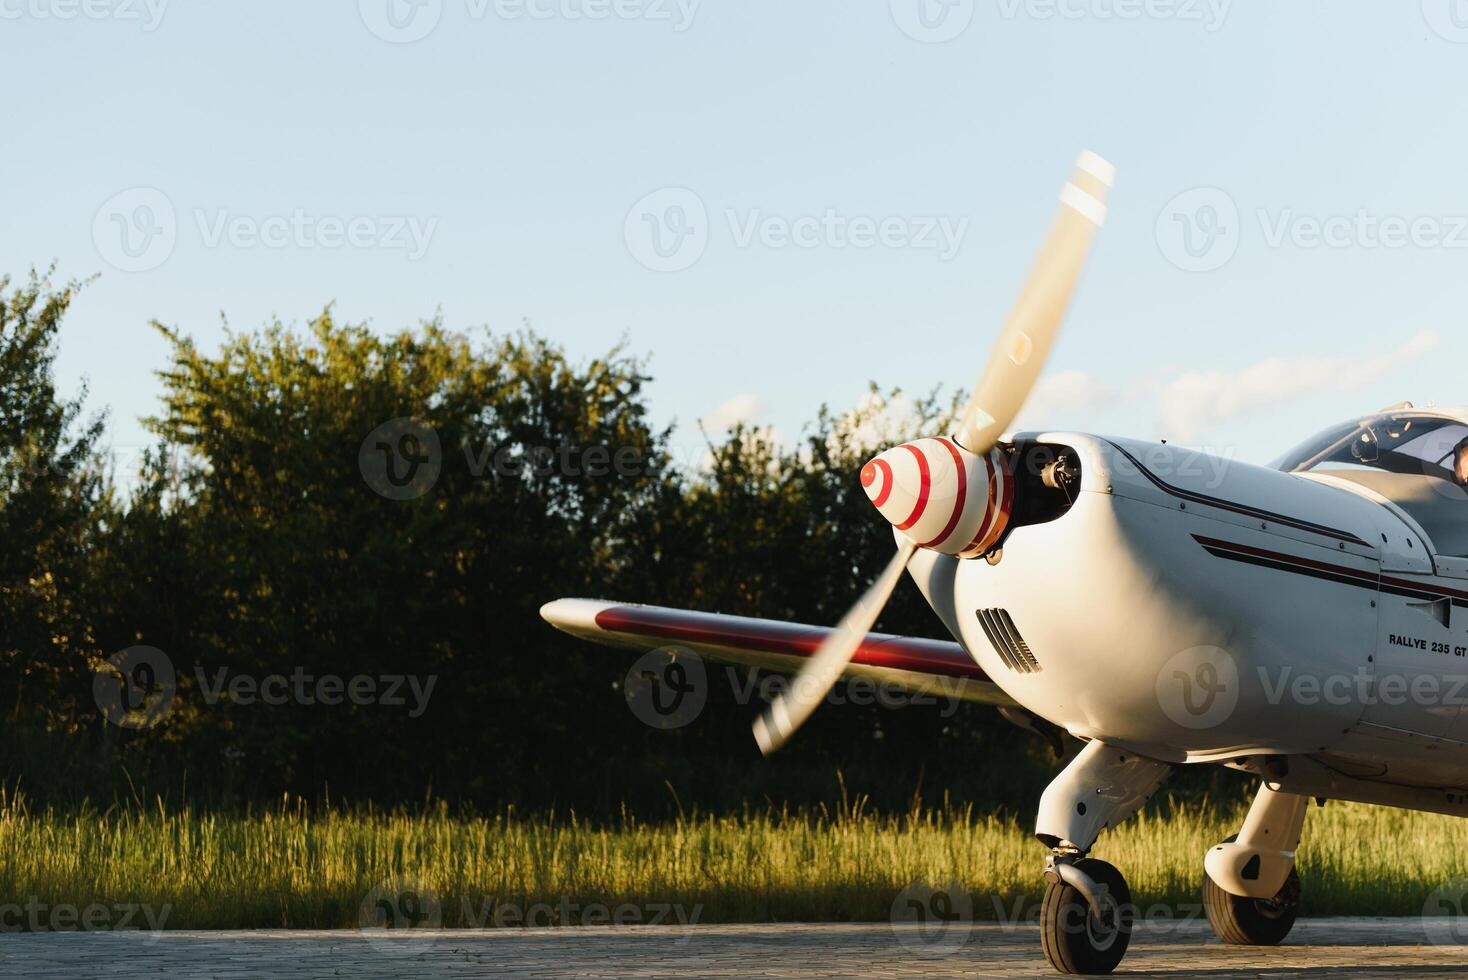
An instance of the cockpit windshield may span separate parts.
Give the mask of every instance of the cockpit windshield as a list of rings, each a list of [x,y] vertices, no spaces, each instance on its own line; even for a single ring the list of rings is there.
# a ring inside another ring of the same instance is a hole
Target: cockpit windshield
[[[1468,426],[1457,420],[1405,411],[1378,414],[1330,428],[1298,446],[1271,464],[1274,468],[1289,472],[1366,469],[1438,478],[1461,486],[1468,483]]]

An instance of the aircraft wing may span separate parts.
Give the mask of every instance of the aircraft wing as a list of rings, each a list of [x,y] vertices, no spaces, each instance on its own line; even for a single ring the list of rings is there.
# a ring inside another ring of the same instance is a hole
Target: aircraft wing
[[[600,644],[639,650],[653,650],[666,647],[692,651],[706,660],[794,673],[831,632],[831,628],[776,621],[588,599],[560,599],[547,604],[540,610],[545,621],[568,634]],[[1007,707],[1018,706],[994,683],[958,643],[869,633],[855,654],[842,679],[864,678],[906,690]]]

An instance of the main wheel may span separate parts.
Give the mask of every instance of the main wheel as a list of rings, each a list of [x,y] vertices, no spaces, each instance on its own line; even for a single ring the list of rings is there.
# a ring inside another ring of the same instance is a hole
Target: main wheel
[[[1205,872],[1203,891],[1205,913],[1216,935],[1226,944],[1257,946],[1278,945],[1290,932],[1298,915],[1301,887],[1297,871],[1292,867],[1285,883],[1273,899],[1254,899],[1235,896],[1222,889]],[[1236,841],[1236,835],[1228,838],[1225,843]]]
[[[1061,973],[1091,975],[1111,973],[1121,961],[1128,947],[1133,923],[1133,908],[1129,888],[1120,871],[1108,863],[1092,859],[1076,861],[1075,867],[1089,876],[1101,887],[1102,907],[1094,913],[1085,897],[1073,887],[1063,882],[1052,882],[1047,887],[1041,909],[1042,943],[1046,957],[1052,966]]]

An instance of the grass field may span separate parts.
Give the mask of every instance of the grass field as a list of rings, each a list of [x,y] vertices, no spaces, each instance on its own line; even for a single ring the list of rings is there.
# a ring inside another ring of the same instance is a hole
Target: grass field
[[[461,817],[442,808],[426,813],[332,812],[321,816],[293,806],[234,816],[135,808],[105,812],[32,811],[22,800],[0,804],[0,903],[43,909],[29,928],[69,927],[46,917],[48,908],[104,906],[114,927],[122,906],[142,906],[166,928],[355,927],[385,898],[412,920],[452,926],[519,925],[529,909],[535,925],[598,920],[600,906],[627,921],[884,921],[891,916],[895,897],[915,883],[961,883],[979,920],[1031,915],[1040,895],[1043,850],[1017,821],[949,809],[896,817],[872,817],[857,805],[843,812],[753,813],[737,818],[691,817],[646,825],[629,816],[608,827],[567,818]],[[1334,803],[1309,813],[1300,860],[1307,914],[1419,915],[1433,891],[1468,879],[1468,821]],[[1203,853],[1238,826],[1242,813],[1199,816],[1166,803],[1103,837],[1095,854],[1125,869],[1138,907],[1175,915],[1197,904]],[[0,926],[14,929],[22,919],[13,910]]]

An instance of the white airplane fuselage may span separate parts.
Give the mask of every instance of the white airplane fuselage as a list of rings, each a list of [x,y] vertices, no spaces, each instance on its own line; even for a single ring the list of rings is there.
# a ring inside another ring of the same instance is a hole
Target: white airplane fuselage
[[[1270,774],[1301,793],[1461,813],[1468,772],[1468,560],[1459,579],[1451,559],[1434,560],[1426,534],[1397,507],[1330,475],[1292,474],[1165,445],[1071,433],[1048,433],[1019,439],[1072,449],[1080,461],[1081,481],[1070,509],[1053,521],[1014,528],[994,563],[919,552],[909,570],[939,616],[994,681],[1026,709],[1071,733],[1167,762],[1223,762]]]

